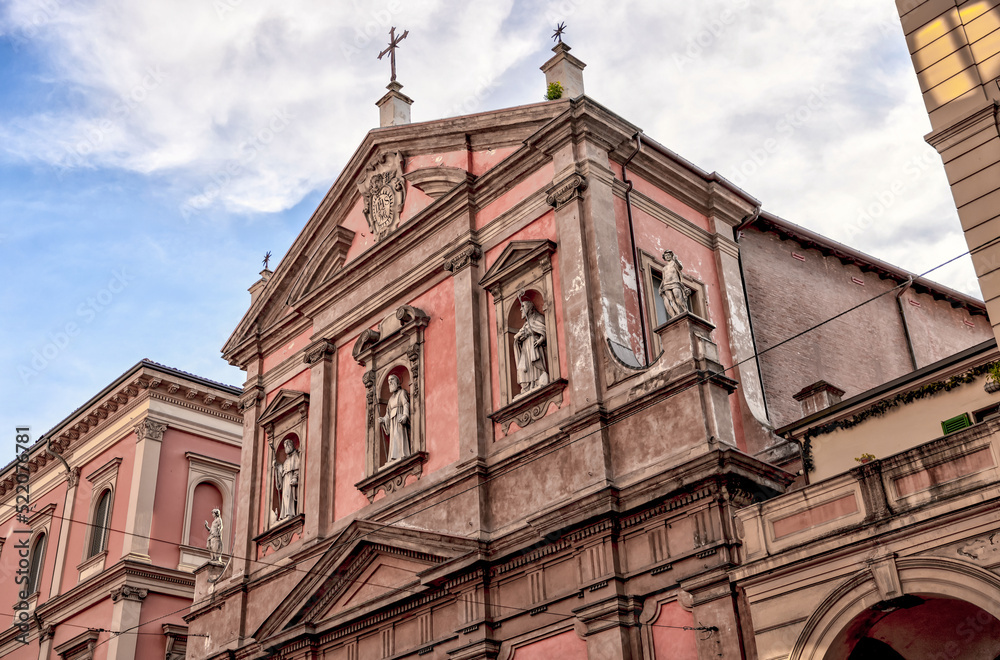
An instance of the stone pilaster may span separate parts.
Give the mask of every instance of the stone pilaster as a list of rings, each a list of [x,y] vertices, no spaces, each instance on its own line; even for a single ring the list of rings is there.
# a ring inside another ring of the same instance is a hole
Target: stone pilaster
[[[123,554],[126,559],[151,564],[149,553],[151,527],[159,466],[159,461],[162,441],[167,426],[146,417],[135,426],[136,446],[131,481],[125,530]]]
[[[111,592],[111,598],[114,604],[110,629],[116,631],[137,631],[140,623],[140,618],[143,601],[148,594],[147,590],[126,585],[122,585]],[[108,648],[106,657],[110,660],[133,660],[136,656],[138,634],[120,634],[111,636],[108,642]]]
[[[475,460],[485,455],[489,436],[489,429],[486,415],[489,407],[488,401],[489,363],[483,347],[485,308],[486,302],[484,294],[478,283],[482,276],[480,265],[482,251],[478,244],[470,241],[449,258],[444,265],[444,269],[452,273],[454,280],[455,320],[457,359],[457,383],[459,393],[459,427],[460,461]]]
[[[79,467],[71,469],[67,476],[67,489],[65,494],[63,507],[64,515],[67,520],[60,524],[60,530],[49,597],[54,598],[60,593],[61,585],[66,566],[66,551],[70,528],[68,520],[74,518],[75,497],[77,493],[80,475]]]
[[[259,378],[260,360],[250,362],[247,368],[248,379],[239,401],[240,409],[243,415],[243,431],[240,473],[242,477],[238,481],[238,488],[234,539],[232,548],[233,578],[240,579],[251,570],[251,558],[256,556],[253,538],[257,534],[256,517],[260,504],[260,480],[255,476],[260,474],[263,458],[260,454],[264,447],[260,437],[262,431],[258,422],[265,403],[264,390]]]
[[[334,434],[336,409],[335,391],[337,363],[337,351],[333,343],[325,339],[320,339],[309,346],[305,352],[305,362],[310,365],[310,390],[304,471],[306,475],[306,488],[301,511],[305,513],[303,540],[307,542],[327,535],[333,523],[334,474],[333,470],[336,438]]]

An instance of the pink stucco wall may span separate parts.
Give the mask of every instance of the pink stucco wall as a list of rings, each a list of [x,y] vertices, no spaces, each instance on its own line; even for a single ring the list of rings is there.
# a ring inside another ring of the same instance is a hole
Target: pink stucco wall
[[[309,328],[296,337],[281,346],[264,357],[262,369],[263,373],[265,373],[288,358],[304,348],[309,344],[313,329]]]
[[[154,564],[169,567],[176,567],[180,558],[178,545],[182,540],[189,467],[189,462],[185,454],[191,452],[212,457],[239,465],[240,457],[240,448],[168,426],[160,450],[160,465],[157,478],[149,554]],[[193,509],[191,517],[193,522],[202,525],[205,520],[210,520],[211,508],[205,510]],[[225,521],[231,520],[232,511],[223,513]]]
[[[430,317],[424,336],[424,350],[425,441],[429,455],[424,474],[428,474],[457,460],[459,455],[458,438],[458,407],[456,338],[454,320],[454,281],[449,276],[407,303],[426,312]],[[336,485],[334,516],[336,520],[355,512],[367,505],[367,498],[353,485],[365,477],[366,435],[366,401],[362,378],[365,369],[353,359],[351,352],[355,338],[340,347],[338,354],[336,444]]]
[[[522,179],[508,191],[497,198],[477,213],[475,219],[475,229],[480,230],[515,205],[540,189],[544,190],[551,186],[554,169],[552,162],[547,163]]]
[[[655,660],[697,660],[698,656],[695,632],[690,630],[683,630],[684,627],[695,627],[694,614],[686,610],[675,601],[662,605],[658,617],[650,627],[653,643]]]

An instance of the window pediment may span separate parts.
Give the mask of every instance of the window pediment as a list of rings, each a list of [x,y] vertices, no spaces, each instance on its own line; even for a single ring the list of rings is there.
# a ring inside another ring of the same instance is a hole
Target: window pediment
[[[275,423],[297,413],[300,417],[304,417],[308,410],[309,395],[305,392],[282,389],[262,413],[259,423],[266,428],[273,427]]]
[[[524,274],[537,264],[551,269],[550,255],[556,251],[556,244],[550,240],[528,240],[526,241],[511,241],[480,281],[480,285],[495,295],[501,294],[499,284],[515,279]]]

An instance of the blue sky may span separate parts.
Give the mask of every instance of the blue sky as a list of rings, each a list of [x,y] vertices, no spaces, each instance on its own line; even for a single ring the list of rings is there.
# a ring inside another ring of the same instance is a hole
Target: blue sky
[[[0,465],[13,458],[14,426],[28,424],[37,438],[143,357],[239,387],[244,375],[220,359],[219,350],[244,312],[265,251],[281,258],[366,132],[378,124],[376,102],[388,81],[388,63],[375,60],[391,25],[410,33],[398,52],[398,72],[419,121],[540,101],[545,81],[538,68],[550,55],[549,36],[557,19],[568,22],[566,41],[586,64],[587,94],[644,129],[646,134],[709,171],[717,170],[763,201],[766,209],[905,268],[921,272],[966,250],[939,158],[921,139],[930,130],[892,1],[834,0],[820,4],[782,0],[463,2],[457,0],[287,1],[183,0],[124,3],[113,0],[6,0],[0,8],[0,241],[7,274],[1,290],[6,319],[0,326]],[[968,259],[933,274],[946,285],[979,296]]]

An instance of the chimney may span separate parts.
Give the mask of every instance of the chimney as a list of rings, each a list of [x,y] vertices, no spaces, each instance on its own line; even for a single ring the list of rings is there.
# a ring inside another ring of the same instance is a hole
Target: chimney
[[[845,391],[822,380],[804,388],[792,397],[799,402],[802,410],[803,418],[825,409],[840,402]]]
[[[400,83],[393,81],[387,85],[388,92],[375,104],[379,107],[380,115],[380,127],[404,125],[411,123],[410,107],[414,101],[399,91],[402,87]]]
[[[559,41],[552,49],[555,55],[539,68],[545,73],[547,86],[554,82],[558,82],[563,86],[563,97],[572,99],[584,94],[583,70],[586,64],[569,53],[571,47]]]
[[[251,295],[251,305],[253,305],[256,301],[261,291],[262,292],[273,273],[274,272],[266,268],[260,271],[261,278],[248,289]]]

